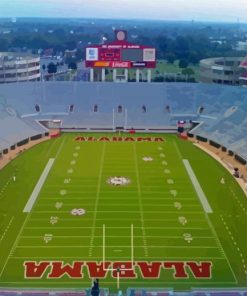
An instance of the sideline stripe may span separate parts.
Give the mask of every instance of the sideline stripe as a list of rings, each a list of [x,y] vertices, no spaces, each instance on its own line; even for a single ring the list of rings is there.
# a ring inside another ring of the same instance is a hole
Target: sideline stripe
[[[213,211],[200,185],[192,168],[188,160],[187,159],[183,159],[183,163],[185,167],[191,181],[197,194],[200,201],[205,212],[208,213],[213,213]]]
[[[29,213],[32,209],[35,202],[44,183],[48,175],[53,164],[55,160],[54,157],[53,159],[49,159],[49,160],[44,170],[31,195],[23,211],[25,213]]]

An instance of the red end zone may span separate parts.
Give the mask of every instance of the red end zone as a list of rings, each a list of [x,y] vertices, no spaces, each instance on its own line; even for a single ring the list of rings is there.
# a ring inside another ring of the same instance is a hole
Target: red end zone
[[[121,278],[136,279],[139,273],[143,279],[159,279],[161,270],[163,269],[170,270],[173,274],[174,279],[188,279],[191,277],[198,279],[210,279],[212,276],[212,267],[213,265],[211,261],[200,262],[190,261],[181,261],[147,262],[143,261],[135,262],[133,266],[132,262],[92,262],[76,261],[71,264],[65,263],[62,261],[42,261],[38,262],[34,261],[26,261],[24,264],[24,277],[27,279],[40,279],[45,277],[49,279],[56,279],[65,276],[76,279],[85,277],[85,273],[90,278],[106,278],[109,274],[113,278]],[[111,270],[107,270],[111,267]]]
[[[73,140],[80,142],[93,142],[97,141],[102,142],[163,142],[166,140],[162,137],[102,137],[98,138],[94,137],[86,137],[78,136]]]

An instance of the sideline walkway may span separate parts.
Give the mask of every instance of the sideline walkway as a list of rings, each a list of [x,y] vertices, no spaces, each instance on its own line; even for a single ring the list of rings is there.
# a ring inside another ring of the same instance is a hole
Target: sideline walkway
[[[241,164],[237,161],[233,157],[228,155],[227,153],[215,148],[207,143],[197,142],[196,142],[192,140],[195,146],[202,150],[208,154],[216,160],[223,166],[233,175],[233,171],[234,167],[238,167],[240,171],[244,178],[235,178],[235,179],[238,183],[247,197],[247,181],[244,180],[247,180],[247,167]]]
[[[17,146],[15,150],[10,150],[8,153],[8,154],[2,156],[2,158],[0,158],[0,170],[3,168],[10,162],[18,156],[23,152],[40,143],[45,141],[50,140],[50,136],[46,136],[38,140],[32,141],[22,146],[18,147]]]

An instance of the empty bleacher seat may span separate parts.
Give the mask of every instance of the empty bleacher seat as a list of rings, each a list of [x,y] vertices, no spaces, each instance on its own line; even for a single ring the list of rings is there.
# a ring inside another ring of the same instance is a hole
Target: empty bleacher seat
[[[25,127],[26,135],[32,135],[34,130],[42,129],[35,121],[46,118],[62,120],[64,128],[88,128],[96,127],[105,128],[113,128],[113,109],[115,114],[122,113],[122,121],[118,124],[127,128],[147,128],[164,129],[174,127],[177,120],[194,120],[203,122],[203,124],[196,128],[193,133],[210,139],[228,148],[243,157],[247,158],[247,140],[243,139],[243,135],[247,134],[247,110],[246,89],[239,87],[217,85],[213,84],[167,83],[136,84],[98,83],[44,82],[35,82],[31,83],[5,84],[0,85],[1,100],[0,105],[0,144],[2,148],[7,143],[13,144],[16,137],[12,137],[11,126],[25,123],[29,128]],[[7,139],[5,136],[6,122],[10,125]],[[100,104],[100,112],[97,116],[91,113],[97,112]],[[6,111],[6,107],[12,110],[11,115]],[[12,122],[9,117],[17,118]]]

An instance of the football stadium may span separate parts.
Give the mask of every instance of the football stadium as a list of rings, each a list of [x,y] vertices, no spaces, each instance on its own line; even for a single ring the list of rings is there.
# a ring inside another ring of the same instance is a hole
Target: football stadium
[[[0,85],[0,295],[93,295],[91,290],[92,280],[100,290],[100,295],[118,294],[131,296],[148,295],[247,296],[247,201],[246,197],[247,125],[247,100],[245,88],[213,84],[191,83],[135,83],[71,82],[28,82]]]

